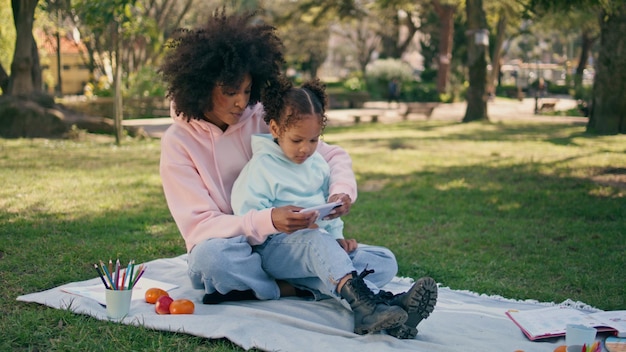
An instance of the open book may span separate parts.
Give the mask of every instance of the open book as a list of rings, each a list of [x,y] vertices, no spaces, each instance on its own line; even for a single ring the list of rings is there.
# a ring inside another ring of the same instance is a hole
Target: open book
[[[577,324],[596,328],[599,332],[608,331],[614,331],[618,337],[626,337],[626,310],[610,311],[603,311],[592,313],[587,313],[571,307],[550,307],[523,311],[509,310],[506,314],[522,331],[531,341],[541,339],[553,337],[564,336],[566,332],[566,328],[567,324]]]

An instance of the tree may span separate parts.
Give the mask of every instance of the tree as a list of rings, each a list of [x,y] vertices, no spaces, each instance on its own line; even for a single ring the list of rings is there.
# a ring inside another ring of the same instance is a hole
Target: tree
[[[9,72],[7,72],[6,68],[10,68],[12,57],[14,52],[15,38],[15,28],[12,22],[6,21],[1,21],[0,24],[0,88],[3,92],[7,92],[9,80]],[[12,18],[12,12],[10,4],[10,0],[0,0],[0,18]]]
[[[126,83],[131,85],[139,72],[153,72],[156,80],[156,71],[152,69],[159,61],[165,49],[165,44],[175,30],[188,26],[194,26],[199,22],[203,22],[213,9],[214,3],[200,0],[133,0],[133,7],[127,8],[129,21],[125,21],[120,39],[121,51],[121,64],[126,75]],[[114,44],[108,28],[100,21],[101,11],[107,11],[106,6],[93,1],[74,0],[71,11],[68,15],[81,33],[81,39],[87,50],[84,60],[95,80],[101,76],[107,76],[108,81],[112,79],[107,62],[113,61],[113,52],[109,50]],[[110,1],[102,3],[107,5]],[[144,69],[148,65],[149,70]],[[246,7],[251,5],[240,5]]]
[[[504,43],[511,40],[514,37],[520,34],[520,25],[523,9],[518,0],[501,0],[493,1],[487,1],[485,5],[487,13],[492,13],[487,19],[489,27],[492,29],[490,37],[490,46],[491,62],[492,68],[488,75],[487,84],[487,91],[495,96],[495,83],[499,81],[502,57],[506,51],[504,47]]]
[[[362,2],[351,0],[339,1],[330,1],[308,0],[297,2],[297,9],[290,12],[288,18],[292,21],[299,21],[304,15],[312,18],[311,24],[316,25],[333,22],[338,24],[336,33],[350,41],[355,50],[359,68],[364,72],[364,68],[371,60],[373,51],[378,52],[380,58],[401,58],[404,53],[410,46],[419,28],[419,12],[421,6],[410,0],[378,0],[366,2]],[[401,25],[407,30],[401,36],[400,34]]]
[[[287,63],[312,77],[317,77],[318,71],[320,67],[326,59],[328,53],[329,29],[332,25],[324,20],[324,25],[313,25],[311,16],[302,15],[298,15],[296,20],[292,17],[297,11],[296,4],[279,2],[272,4],[267,13],[267,17],[271,17],[270,21],[276,24],[285,48],[285,56]]]
[[[361,73],[365,74],[367,65],[371,62],[373,53],[380,47],[381,37],[375,34],[374,26],[375,27],[379,26],[379,23],[371,21],[368,17],[361,20],[351,20],[350,22],[340,24],[334,27],[333,33],[337,34],[343,38],[346,39],[356,58],[358,68]]]
[[[602,11],[601,23],[599,56],[596,65],[596,75],[594,83],[592,104],[587,128],[588,132],[600,134],[626,134],[626,39],[624,35],[626,31],[626,2],[616,7],[614,11],[606,10]]]
[[[11,74],[8,84],[6,93],[19,96],[26,96],[36,92],[40,92],[42,88],[41,69],[39,65],[39,58],[36,43],[32,34],[35,9],[39,0],[12,0],[13,17],[16,30],[16,39],[13,60],[11,66]]]
[[[452,54],[454,30],[454,15],[457,9],[457,5],[454,3],[443,3],[438,0],[432,0],[433,5],[440,21],[440,34],[437,60],[438,64],[437,83],[437,91],[441,94],[446,93],[448,87]]]
[[[101,51],[108,53],[114,69],[114,124],[115,128],[116,144],[121,144],[122,134],[123,131],[122,126],[123,113],[122,108],[122,94],[121,90],[122,84],[122,46],[121,42],[122,38],[122,34],[121,27],[130,25],[132,18],[132,11],[135,0],[110,0],[94,2],[87,0],[82,0],[76,4],[78,11],[84,15],[84,20],[86,25],[93,29],[94,33],[106,34],[111,40],[108,47]]]
[[[483,120],[488,120],[487,111],[487,100],[486,89],[487,67],[486,54],[488,42],[486,18],[483,6],[482,0],[467,0],[466,9],[468,29],[467,33],[468,55],[469,86],[467,90],[467,106],[465,115],[462,121],[467,122]]]
[[[595,70],[596,74],[593,87],[591,108],[588,123],[586,128],[587,132],[606,135],[615,134],[626,134],[626,75],[626,37],[622,34],[626,32],[626,3],[622,0],[530,0],[530,8],[536,16],[543,16],[550,11],[569,11],[574,8],[600,9],[599,23],[600,27],[600,45]],[[591,11],[592,16],[597,12]]]
[[[413,42],[416,34],[421,27],[421,13],[423,13],[423,6],[413,1],[403,1],[377,0],[374,4],[369,12],[370,21],[378,23],[378,27],[375,32],[381,39],[380,58],[384,58],[401,59],[403,55],[409,48]]]

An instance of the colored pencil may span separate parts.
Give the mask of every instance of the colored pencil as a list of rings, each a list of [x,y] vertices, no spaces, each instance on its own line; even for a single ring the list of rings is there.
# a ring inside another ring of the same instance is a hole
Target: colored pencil
[[[106,277],[107,278],[111,289],[115,290],[116,288],[114,287],[112,278],[110,273],[105,265],[101,260],[100,262],[101,266],[104,273],[105,273]]]
[[[132,285],[134,268],[134,260],[133,260],[129,262],[129,268],[128,283],[128,290],[132,289]]]
[[[144,264],[139,265],[137,269],[135,269],[135,260],[129,260],[127,267],[122,269],[119,258],[115,261],[115,265],[110,258],[108,266],[100,259],[99,264],[93,264],[94,268],[98,274],[106,289],[117,290],[129,290],[133,289],[145,271],[146,267]]]
[[[141,277],[145,271],[146,268],[147,267],[142,264],[138,274],[136,278],[133,283],[132,287],[134,287]]]
[[[94,264],[94,267],[103,283],[106,289],[109,289],[109,285],[107,283],[101,270],[99,269],[98,264]]]
[[[115,273],[116,271],[115,278],[115,283],[116,289],[120,290],[120,264],[119,257],[116,261],[115,266]]]

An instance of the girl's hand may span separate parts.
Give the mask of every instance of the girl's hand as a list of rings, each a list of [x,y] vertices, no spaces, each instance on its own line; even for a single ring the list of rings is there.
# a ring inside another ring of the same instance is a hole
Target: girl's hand
[[[356,239],[337,239],[338,244],[347,252],[345,253],[350,253],[355,250],[358,246]]]
[[[344,193],[340,193],[338,194],[334,194],[329,197],[328,202],[341,201],[342,205],[334,209],[325,219],[329,220],[348,214],[350,210],[352,203],[350,196]]]
[[[273,225],[279,232],[292,233],[298,230],[317,227],[315,221],[319,213],[317,212],[298,213],[303,208],[295,206],[290,205],[286,206],[273,208],[271,214]]]

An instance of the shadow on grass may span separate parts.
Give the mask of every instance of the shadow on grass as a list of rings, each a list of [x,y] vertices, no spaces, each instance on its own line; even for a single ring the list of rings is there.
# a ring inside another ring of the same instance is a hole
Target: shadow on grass
[[[624,309],[626,305],[626,290],[620,277],[626,262],[626,234],[623,221],[626,217],[626,202],[616,189],[611,190],[584,179],[543,175],[534,164],[507,167],[472,166],[443,168],[401,176],[390,176],[386,174],[361,174],[364,183],[373,182],[384,185],[374,192],[360,192],[358,201],[345,219],[348,237],[357,236],[360,241],[389,246],[399,258],[401,275],[415,277],[430,275],[447,286],[513,298],[560,302],[568,298],[606,309]]]
[[[582,137],[592,139],[599,137],[585,132],[584,127],[577,123],[541,123],[509,122],[505,123],[475,122],[468,124],[461,123],[454,121],[415,121],[384,125],[384,131],[402,131],[431,132],[431,134],[422,138],[427,139],[434,139],[450,141],[507,141],[518,140],[529,136],[554,145],[576,145],[574,139]],[[327,131],[339,132],[352,131],[350,132],[376,131],[379,126],[370,124],[347,127],[329,127]]]

